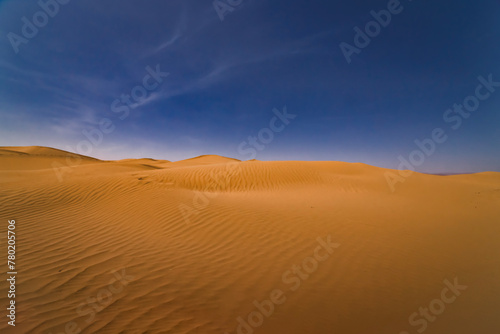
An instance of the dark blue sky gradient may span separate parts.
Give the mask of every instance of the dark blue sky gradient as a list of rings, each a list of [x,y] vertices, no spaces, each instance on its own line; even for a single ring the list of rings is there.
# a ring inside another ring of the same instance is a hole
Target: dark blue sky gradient
[[[475,2],[402,0],[403,12],[392,16],[391,22],[348,64],[339,47],[340,42],[353,43],[355,25],[361,28],[372,19],[369,11],[386,9],[388,1],[281,1],[245,0],[221,22],[210,0],[106,0],[69,1],[27,44],[21,44],[16,55],[7,36],[11,32],[21,35],[22,17],[32,18],[40,8],[35,1],[6,0],[0,5],[0,145],[41,145],[76,151],[77,144],[86,139],[81,131],[96,128],[102,118],[111,119],[115,127],[89,155],[105,159],[144,157],[178,160],[204,154],[219,154],[245,160],[253,157],[238,152],[239,145],[269,125],[275,107],[298,116],[254,157],[261,160],[337,160],[364,163],[397,169],[400,155],[407,158],[416,147],[413,140],[429,138],[433,129],[442,127],[449,137],[417,170],[427,172],[470,172],[491,170],[500,171],[500,87],[455,131],[442,118],[446,110],[475,92],[480,74],[500,82],[500,2],[492,0]],[[111,109],[112,102],[142,82],[147,66],[157,66],[170,75],[122,121]]]

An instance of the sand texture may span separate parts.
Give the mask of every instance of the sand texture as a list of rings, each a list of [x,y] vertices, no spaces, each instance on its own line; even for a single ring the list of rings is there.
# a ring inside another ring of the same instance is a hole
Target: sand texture
[[[287,334],[412,334],[421,331],[430,334],[495,334],[500,327],[500,173],[489,172],[469,175],[439,176],[414,173],[392,191],[386,182],[385,169],[367,165],[340,162],[246,161],[210,155],[177,162],[148,159],[104,161],[43,147],[0,147],[0,199],[2,256],[6,258],[7,220],[16,220],[17,252],[17,326],[13,328],[0,320],[0,333],[123,333],[222,334],[226,333]],[[6,305],[8,285],[4,279],[0,283],[0,305]],[[428,319],[420,313],[420,307],[433,310]]]

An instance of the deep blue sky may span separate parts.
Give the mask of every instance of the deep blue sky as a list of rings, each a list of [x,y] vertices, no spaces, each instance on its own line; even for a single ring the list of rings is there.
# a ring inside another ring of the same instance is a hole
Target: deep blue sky
[[[463,1],[401,1],[402,12],[392,16],[391,22],[348,64],[339,47],[340,42],[353,43],[355,26],[362,28],[373,19],[369,11],[387,8],[388,1],[245,0],[221,21],[210,0],[73,0],[59,8],[59,12],[34,37],[19,45],[17,54],[9,40],[9,32],[22,36],[23,15],[33,22],[33,15],[41,10],[36,1],[7,0],[0,3],[0,145],[41,145],[76,151],[76,145],[87,138],[81,132],[97,127],[102,118],[111,119],[115,131],[104,135],[101,145],[92,147],[92,156],[105,159],[144,157],[178,160],[204,154],[219,154],[245,160],[252,157],[238,151],[239,144],[269,125],[274,108],[298,115],[254,157],[260,160],[336,160],[366,163],[383,167],[397,168],[399,155],[406,157],[416,148],[414,141],[430,137],[433,129],[443,127],[448,137],[416,170],[432,172],[500,171],[500,87],[454,131],[442,118],[446,110],[475,92],[479,75],[500,81],[500,6],[499,0]],[[142,83],[146,66],[157,67],[170,75],[122,120],[111,108],[113,101]]]

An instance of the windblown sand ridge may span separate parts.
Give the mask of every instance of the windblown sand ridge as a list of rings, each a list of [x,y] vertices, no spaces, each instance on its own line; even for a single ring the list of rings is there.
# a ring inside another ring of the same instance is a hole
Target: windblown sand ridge
[[[253,301],[267,301],[275,288],[283,291],[284,303],[276,304],[270,317],[263,316],[261,325],[249,328],[256,334],[318,334],[333,333],[358,334],[415,333],[424,325],[410,325],[408,317],[441,296],[446,281],[455,280],[468,287],[433,320],[427,320],[426,333],[493,333],[491,328],[500,328],[498,313],[500,309],[500,173],[442,176],[413,174],[392,193],[384,177],[385,169],[365,165],[338,162],[262,161],[241,161],[217,156],[204,156],[177,162],[148,159],[130,159],[113,162],[78,156],[54,149],[35,147],[0,147],[0,210],[4,224],[0,225],[0,233],[6,233],[7,220],[16,219],[18,267],[17,326],[13,329],[4,321],[0,322],[1,333],[61,333],[72,322],[84,333],[237,333],[239,317],[248,323],[249,314],[258,310]],[[303,268],[305,259],[313,257],[320,238],[328,240],[341,245],[332,253],[322,250],[321,255],[329,258],[317,262],[317,268],[308,274]],[[55,161],[61,169],[62,182],[52,167]],[[1,280],[0,291],[8,291],[6,282]],[[302,275],[293,272],[293,265],[299,265]],[[6,294],[1,292],[0,303],[6,305]]]

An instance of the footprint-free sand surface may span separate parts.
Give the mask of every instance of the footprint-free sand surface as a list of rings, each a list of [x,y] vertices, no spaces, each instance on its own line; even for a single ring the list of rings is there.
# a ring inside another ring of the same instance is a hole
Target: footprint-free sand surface
[[[0,147],[0,194],[2,277],[6,277],[8,219],[16,221],[16,311],[16,327],[9,326],[4,314],[0,323],[0,333],[123,333],[222,334],[226,333],[287,334],[434,334],[500,334],[500,173],[488,172],[468,175],[438,176],[414,173],[392,191],[385,178],[386,169],[360,164],[337,162],[267,161],[241,161],[217,156],[204,156],[177,162],[148,159],[104,161],[43,147]],[[6,315],[8,284],[3,278],[0,282],[0,302]]]

